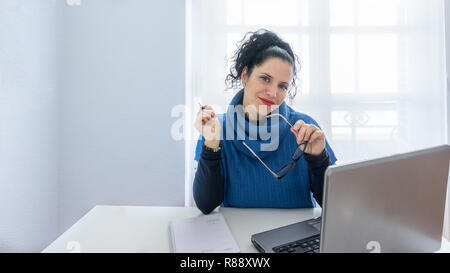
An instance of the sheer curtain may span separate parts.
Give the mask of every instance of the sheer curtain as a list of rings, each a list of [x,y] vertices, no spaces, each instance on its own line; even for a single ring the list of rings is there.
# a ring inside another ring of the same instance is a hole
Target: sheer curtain
[[[292,105],[295,110],[309,114],[319,122],[338,158],[338,164],[403,152],[446,143],[446,80],[445,55],[444,0],[222,0],[218,1],[192,0],[190,4],[189,28],[187,33],[189,37],[189,95],[187,103],[193,117],[198,109],[198,102],[211,105],[220,113],[224,112],[235,91],[225,91],[224,79],[228,71],[230,56],[236,48],[236,43],[246,32],[264,28],[274,31],[290,43],[299,57],[302,68],[299,73],[300,89]],[[193,152],[198,134],[192,129],[191,138],[187,143],[186,158],[191,169],[186,180],[186,190],[191,191],[195,166]],[[189,192],[185,195],[190,197],[193,193]],[[191,199],[186,202],[193,204]]]

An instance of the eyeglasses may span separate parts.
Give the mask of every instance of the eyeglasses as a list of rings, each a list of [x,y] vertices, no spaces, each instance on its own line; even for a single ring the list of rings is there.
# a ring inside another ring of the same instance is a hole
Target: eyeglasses
[[[291,171],[298,161],[303,155],[306,148],[307,148],[308,142],[306,141],[299,144],[296,149],[291,156],[292,162],[288,163],[285,165],[278,171],[276,173],[271,170],[260,158],[244,141],[242,143],[259,161],[273,176],[279,180],[285,176]],[[272,114],[267,116],[268,117],[279,116],[283,119],[292,127],[294,126],[282,115],[280,114]]]

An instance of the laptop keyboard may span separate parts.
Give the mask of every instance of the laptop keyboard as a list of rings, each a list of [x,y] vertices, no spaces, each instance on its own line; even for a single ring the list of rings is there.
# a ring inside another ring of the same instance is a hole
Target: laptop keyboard
[[[316,235],[318,236],[315,236],[300,240],[286,244],[276,247],[272,248],[275,253],[319,253],[320,243],[320,235]]]

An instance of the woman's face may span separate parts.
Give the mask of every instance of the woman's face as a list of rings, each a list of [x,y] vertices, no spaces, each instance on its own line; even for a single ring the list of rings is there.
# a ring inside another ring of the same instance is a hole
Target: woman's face
[[[283,102],[286,96],[292,76],[292,68],[290,63],[279,58],[275,57],[268,59],[259,66],[255,66],[249,76],[246,66],[241,75],[241,79],[244,85],[244,90],[243,105],[250,119],[256,119],[263,118],[260,116],[265,116],[279,107]]]

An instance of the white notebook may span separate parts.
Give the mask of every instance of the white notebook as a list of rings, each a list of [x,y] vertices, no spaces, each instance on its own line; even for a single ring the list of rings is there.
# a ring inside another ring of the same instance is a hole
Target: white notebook
[[[172,243],[172,251],[178,253],[235,253],[240,252],[239,248],[231,233],[225,220],[221,213],[213,213],[208,215],[202,215],[194,218],[176,219],[170,221],[169,227]]]

